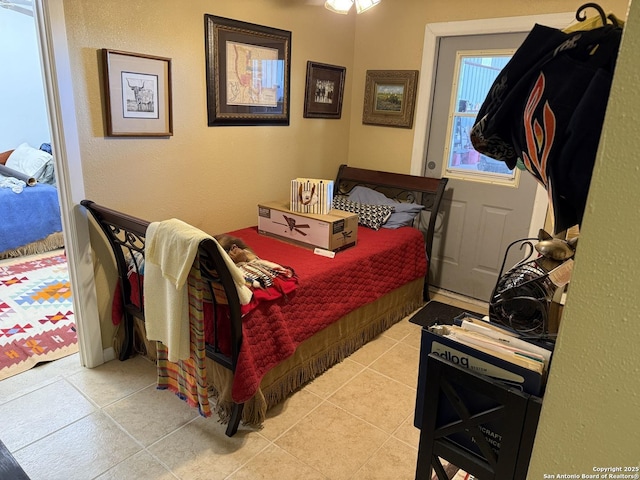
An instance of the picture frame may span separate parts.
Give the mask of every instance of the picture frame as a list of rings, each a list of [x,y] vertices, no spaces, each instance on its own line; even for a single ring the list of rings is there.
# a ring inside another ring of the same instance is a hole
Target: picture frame
[[[291,32],[213,15],[205,14],[206,83],[207,87],[207,113],[209,126],[289,125],[290,103],[290,80]]]
[[[173,135],[171,75],[171,58],[107,49],[102,49],[103,71],[106,113],[107,136],[149,137]]]
[[[308,61],[307,68],[305,90],[305,97],[303,118],[319,118],[340,119],[341,117],[346,71],[345,67]]]
[[[363,117],[363,124],[387,126],[402,128],[412,128],[415,106],[417,88],[418,70],[367,70],[366,76]]]

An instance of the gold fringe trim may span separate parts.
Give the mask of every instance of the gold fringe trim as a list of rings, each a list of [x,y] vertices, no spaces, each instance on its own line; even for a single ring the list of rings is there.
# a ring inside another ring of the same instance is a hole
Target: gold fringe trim
[[[346,358],[364,345],[425,304],[422,300],[422,282],[417,282],[406,291],[402,292],[404,300],[401,307],[389,307],[376,319],[357,329],[346,337],[341,337],[327,348],[292,366],[279,377],[267,385],[268,381],[264,377],[261,387],[251,399],[244,404],[242,415],[242,423],[247,426],[260,428],[265,420],[267,411],[281,402],[315,378]],[[228,423],[235,404],[231,399],[232,372],[207,358],[208,380],[210,395],[216,402],[214,410],[221,423]],[[336,333],[341,331],[338,324]],[[412,287],[414,293],[409,293]],[[299,345],[298,350],[304,350]]]
[[[146,330],[144,321],[134,316],[134,334],[132,355],[138,354],[146,358],[153,363],[157,363],[157,342],[148,340],[146,334]],[[124,329],[123,325],[124,319],[121,319],[121,321],[116,327],[112,339],[112,345],[116,358],[120,358],[120,354],[124,341]]]
[[[340,362],[398,322],[425,304],[422,299],[423,281],[419,279],[394,292],[343,317],[321,332],[328,333],[321,342],[332,343],[327,347],[319,348],[312,337],[301,344],[293,355],[265,375],[260,387],[254,396],[244,403],[241,421],[244,425],[255,428],[261,428],[268,410],[281,402],[318,376]],[[234,372],[206,357],[208,395],[213,399],[212,408],[220,423],[228,424],[235,404],[232,399],[231,392]],[[135,327],[135,351],[155,363],[157,359],[154,342],[146,341],[144,322],[136,318]],[[368,321],[350,333],[345,333],[349,325],[358,322],[358,314]],[[122,333],[118,327],[113,339],[114,350],[119,353]],[[309,358],[296,359],[296,356]]]
[[[421,306],[422,301],[405,305],[403,310],[389,313],[374,323],[363,328],[344,340],[338,345],[328,350],[322,355],[312,358],[287,374],[281,381],[272,385],[267,389],[263,393],[267,405],[266,410],[279,403],[292,393],[336,364],[341,362],[346,358]]]
[[[62,232],[55,232],[41,240],[27,244],[16,249],[0,252],[0,259],[16,258],[23,256],[39,254],[64,247],[64,241]]]

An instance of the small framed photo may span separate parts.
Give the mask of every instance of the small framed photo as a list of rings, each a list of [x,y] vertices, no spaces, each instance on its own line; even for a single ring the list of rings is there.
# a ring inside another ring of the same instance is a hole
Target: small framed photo
[[[363,120],[364,124],[378,125],[405,128],[412,128],[417,88],[418,70],[367,70],[366,75]]]
[[[341,118],[342,106],[346,72],[346,68],[337,66],[308,61],[307,66],[304,109],[303,118],[326,118],[337,119]]]
[[[208,126],[251,125],[289,125],[290,104],[289,100],[290,80],[291,32],[287,31],[226,18],[205,14],[205,42]]]
[[[107,129],[107,136],[172,136],[171,59],[135,53],[103,49],[104,88],[106,97]]]

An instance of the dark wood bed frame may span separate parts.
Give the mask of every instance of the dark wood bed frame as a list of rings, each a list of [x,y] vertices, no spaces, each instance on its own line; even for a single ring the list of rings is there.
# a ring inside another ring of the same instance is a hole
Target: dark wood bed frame
[[[135,318],[144,320],[144,310],[141,297],[135,303],[131,299],[131,286],[128,280],[131,259],[135,272],[140,268],[135,254],[144,255],[146,231],[150,222],[107,208],[89,200],[84,200],[80,203],[92,214],[108,240],[115,258],[117,268],[124,315],[123,323],[124,337],[119,359],[124,361],[133,354]],[[346,194],[358,185],[369,187],[397,200],[424,205],[426,211],[430,212],[425,228],[419,228],[424,233],[426,254],[430,259],[437,215],[448,179],[438,179],[363,169],[341,165],[335,181],[335,193]],[[225,355],[219,347],[217,333],[215,343],[205,345],[207,357],[235,373],[242,340],[242,322],[239,297],[231,275],[214,241],[207,239],[200,243],[199,250],[200,270],[214,302],[213,283],[222,284],[228,302],[231,327],[231,355]],[[235,404],[226,431],[229,437],[236,433],[242,416],[243,404]],[[429,268],[427,268],[424,285],[423,298],[429,300]],[[414,226],[423,227],[422,216],[418,216]],[[143,290],[139,274],[138,293],[142,297]]]

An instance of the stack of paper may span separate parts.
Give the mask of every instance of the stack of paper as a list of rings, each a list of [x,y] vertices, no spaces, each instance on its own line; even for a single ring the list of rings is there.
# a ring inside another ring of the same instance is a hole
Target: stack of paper
[[[435,326],[430,330],[435,334],[447,337],[457,342],[498,358],[541,374],[547,371],[551,357],[551,351],[521,339],[513,333],[484,321],[471,317],[467,317],[459,321],[460,325],[451,325]]]
[[[422,348],[424,352],[435,354],[459,366],[487,376],[532,395],[542,395],[551,359],[552,351],[541,344],[535,344],[520,337],[517,333],[469,314],[455,318],[454,325],[434,325],[423,330]]]

